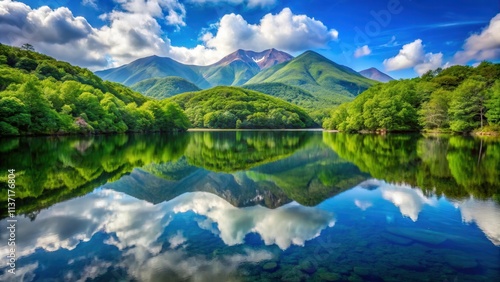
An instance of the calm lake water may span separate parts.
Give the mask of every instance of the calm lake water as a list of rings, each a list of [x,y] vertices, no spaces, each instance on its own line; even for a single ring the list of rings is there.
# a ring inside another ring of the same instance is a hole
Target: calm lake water
[[[459,137],[426,137],[419,135],[353,135],[317,132],[191,132],[174,135],[128,135],[81,137],[22,138],[0,140],[2,203],[7,201],[7,169],[16,169],[16,276],[8,273],[8,254],[7,209],[0,210],[0,253],[3,261],[0,265],[0,281],[374,281],[499,281],[500,275],[500,140]]]

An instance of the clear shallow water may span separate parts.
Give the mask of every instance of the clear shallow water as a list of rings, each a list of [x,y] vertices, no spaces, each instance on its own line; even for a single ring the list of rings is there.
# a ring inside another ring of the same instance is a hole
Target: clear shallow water
[[[500,143],[493,140],[477,140],[458,137],[436,139],[417,136],[369,136],[306,132],[243,132],[209,133],[198,132],[174,136],[114,136],[89,139],[14,139],[3,145],[2,168],[13,167],[18,171],[19,212],[17,236],[18,273],[14,278],[2,264],[0,271],[1,281],[190,281],[474,281],[496,281],[500,276],[500,176]],[[4,231],[8,222],[3,218],[0,227]],[[7,243],[7,234],[1,232],[0,239]],[[0,251],[4,258],[7,250],[2,244]]]

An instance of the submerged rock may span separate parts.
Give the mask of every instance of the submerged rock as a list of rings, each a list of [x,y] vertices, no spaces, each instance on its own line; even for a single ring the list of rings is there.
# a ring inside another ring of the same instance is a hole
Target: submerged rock
[[[388,233],[420,242],[432,245],[438,245],[444,242],[448,239],[446,235],[442,233],[424,229],[414,228],[406,228],[390,227],[386,229]]]
[[[300,266],[300,270],[304,272],[310,274],[314,274],[312,273],[316,272],[316,267],[309,261],[305,261],[301,263],[300,262],[299,268]]]
[[[278,269],[278,264],[275,262],[268,262],[266,263],[262,266],[263,270],[267,271],[268,272],[272,272],[276,271],[277,267]]]
[[[342,277],[339,274],[330,272],[323,272],[319,274],[319,278],[323,281],[340,281]]]

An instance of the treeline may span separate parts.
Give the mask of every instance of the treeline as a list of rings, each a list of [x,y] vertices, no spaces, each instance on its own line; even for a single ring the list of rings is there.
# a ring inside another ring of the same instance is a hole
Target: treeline
[[[366,130],[371,131],[413,131],[426,130],[439,131],[470,132],[475,130],[490,131],[500,131],[500,64],[494,64],[487,62],[483,62],[476,67],[464,66],[455,66],[428,72],[421,77],[412,79],[401,80],[373,86],[361,94],[352,102],[343,104],[334,110],[331,115],[323,124],[324,128],[350,132]]]
[[[196,92],[191,92],[174,96],[167,100],[178,103],[185,112],[193,126],[199,128],[208,128],[231,129],[239,128],[246,129],[256,129],[269,128],[273,129],[294,128],[305,128],[318,127],[311,117],[301,108],[279,99],[258,92],[236,87],[219,86],[210,89]]]
[[[178,106],[168,101],[158,101],[152,100],[117,83],[103,81],[89,70],[73,66],[68,63],[59,61],[45,55],[34,52],[28,48],[23,49],[0,44],[0,135],[28,135],[51,134],[96,133],[113,133],[130,132],[186,130],[189,125],[189,120]]]

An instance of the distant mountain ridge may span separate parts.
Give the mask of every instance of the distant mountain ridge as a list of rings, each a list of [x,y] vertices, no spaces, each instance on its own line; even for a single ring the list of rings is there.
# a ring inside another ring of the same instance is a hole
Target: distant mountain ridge
[[[359,72],[361,75],[367,78],[375,80],[381,82],[388,82],[393,80],[395,79],[388,75],[373,67],[366,69]]]
[[[272,48],[261,52],[257,52],[244,50],[238,50],[228,55],[212,65],[205,66],[189,65],[183,64],[167,57],[152,56],[136,60],[128,64],[115,68],[94,72],[103,79],[121,83],[129,86],[146,79],[158,77],[175,76],[181,77],[193,83],[200,88],[208,88],[221,85],[230,85],[235,86],[243,84],[262,70],[290,60],[294,57],[286,53]]]

